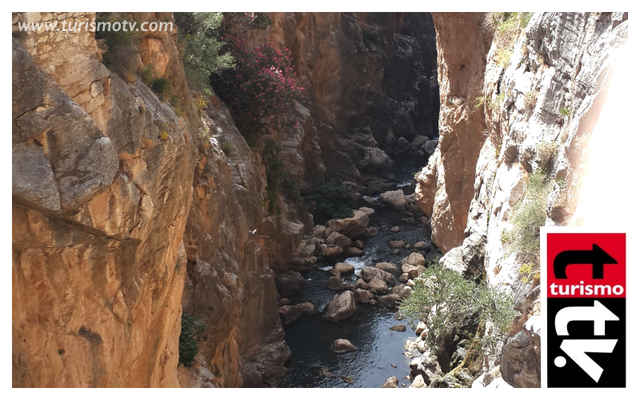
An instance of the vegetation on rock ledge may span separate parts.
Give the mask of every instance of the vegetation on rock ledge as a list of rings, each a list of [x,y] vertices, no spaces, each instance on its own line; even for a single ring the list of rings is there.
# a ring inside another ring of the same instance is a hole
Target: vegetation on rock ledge
[[[488,346],[492,348],[497,346],[515,318],[517,312],[512,308],[513,300],[502,291],[483,282],[477,283],[473,280],[466,279],[462,274],[446,268],[435,261],[416,279],[412,294],[403,300],[399,310],[401,314],[413,322],[421,321],[425,322],[429,329],[426,337],[427,344],[437,352],[442,351],[446,341],[466,328],[476,326],[481,322],[492,327],[492,332],[478,339],[482,347]]]

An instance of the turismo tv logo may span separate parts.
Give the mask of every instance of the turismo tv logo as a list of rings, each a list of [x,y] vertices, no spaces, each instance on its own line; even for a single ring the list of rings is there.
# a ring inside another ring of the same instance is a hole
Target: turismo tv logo
[[[625,387],[626,363],[625,355],[626,271],[626,235],[616,233],[547,233],[546,260],[547,264],[547,382],[549,388],[566,387]]]

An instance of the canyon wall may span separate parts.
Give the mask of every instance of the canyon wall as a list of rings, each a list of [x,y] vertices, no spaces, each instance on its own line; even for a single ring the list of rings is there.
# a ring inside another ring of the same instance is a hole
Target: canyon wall
[[[325,179],[338,178],[351,183],[360,194],[373,194],[393,187],[395,178],[391,156],[412,150],[411,144],[420,149],[427,140],[437,137],[437,119],[438,91],[435,60],[435,34],[429,13],[269,13],[274,25],[265,34],[273,44],[291,52],[299,84],[305,88],[306,99],[305,106],[311,113],[315,135],[313,151],[302,151],[305,161],[305,172],[301,181],[303,188],[323,183]],[[257,34],[255,41],[264,40]]]
[[[269,215],[265,210],[266,173],[260,156],[248,147],[226,107],[215,94],[197,103],[186,82],[172,13],[132,13],[125,16],[139,22],[173,22],[169,32],[142,32],[132,51],[117,51],[89,31],[18,31],[18,22],[94,23],[95,13],[13,13],[12,192],[13,196],[12,281],[13,387],[271,387],[282,374],[290,352],[284,341],[275,282],[276,272],[310,268],[316,263],[317,242],[309,238],[313,224],[312,216],[280,196],[281,215]],[[341,177],[362,193],[374,194],[394,184],[392,154],[419,150],[437,135],[437,93],[434,32],[429,14],[272,13],[273,26],[265,35],[278,46],[291,49],[300,84],[307,88],[307,101],[297,105],[298,127],[273,135],[281,143],[286,169],[306,188],[323,184],[326,178]],[[177,365],[181,312],[193,315],[201,328],[196,335],[199,351],[192,368]],[[135,73],[145,69],[170,85],[164,96],[155,92]]]
[[[438,54],[445,63],[439,65],[441,90],[440,141],[436,154],[420,174],[416,190],[421,206],[432,217],[433,241],[446,253],[442,261],[448,267],[474,274],[483,273],[491,284],[502,287],[513,296],[515,307],[521,314],[505,341],[500,357],[490,357],[490,367],[498,365],[503,380],[515,387],[540,387],[540,320],[539,279],[524,272],[521,254],[509,247],[509,233],[514,230],[513,218],[523,197],[535,189],[530,184],[534,176],[543,176],[546,189],[543,199],[546,217],[542,224],[547,226],[580,225],[583,221],[575,215],[587,166],[590,137],[605,102],[618,60],[626,42],[628,25],[626,13],[535,13],[523,30],[518,32],[505,61],[499,38],[495,36],[490,48],[481,44],[466,48],[452,40],[463,29],[475,31],[479,42],[492,22],[486,18],[464,14],[433,14],[438,38]],[[453,64],[449,61],[464,58],[470,61]]]
[[[43,32],[16,33],[13,40],[12,169],[13,216],[12,289],[13,387],[176,387],[181,306],[186,260],[181,244],[190,207],[195,154],[191,129],[167,104],[162,102],[138,79],[128,83],[105,67],[100,61],[101,53],[91,32]],[[91,21],[96,17],[89,13],[14,13],[13,22],[30,21]],[[156,51],[176,59],[177,51],[174,39],[165,32]],[[186,84],[176,68],[175,87]]]

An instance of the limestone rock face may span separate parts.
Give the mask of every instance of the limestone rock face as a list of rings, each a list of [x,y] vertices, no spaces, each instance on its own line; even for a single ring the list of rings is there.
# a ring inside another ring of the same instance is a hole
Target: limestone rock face
[[[626,44],[628,25],[626,13],[535,13],[514,42],[510,59],[505,63],[499,64],[497,40],[489,47],[483,42],[466,52],[462,43],[450,46],[458,33],[448,30],[481,29],[470,20],[466,27],[456,27],[455,16],[448,14],[434,14],[441,62],[441,112],[439,145],[428,166],[419,174],[416,193],[422,208],[431,216],[432,240],[445,254],[440,261],[448,268],[471,275],[485,274],[489,283],[515,295],[515,305],[522,315],[513,325],[501,354],[490,355],[490,363],[499,360],[503,382],[515,387],[539,387],[539,334],[528,325],[539,315],[539,289],[534,278],[523,284],[519,269],[523,263],[518,253],[506,251],[505,234],[514,228],[511,221],[518,203],[530,187],[531,173],[544,173],[550,189],[546,200],[546,226],[581,224],[581,218],[575,216],[583,199],[579,193],[585,181],[591,137],[604,106]],[[475,111],[470,105],[479,95],[485,98],[484,106]],[[480,32],[473,40],[483,40]]]
[[[280,315],[286,324],[301,316],[302,310],[298,305],[278,309],[277,291],[292,292],[307,284],[305,280],[297,271],[285,271],[277,274],[270,267],[273,242],[293,243],[305,226],[291,221],[272,240],[269,234],[273,228],[273,221],[264,210],[262,199],[254,194],[265,191],[266,179],[251,150],[236,128],[226,107],[213,96],[205,112],[200,116],[213,134],[208,140],[209,146],[198,146],[200,162],[195,169],[193,203],[185,233],[185,245],[189,259],[188,272],[182,301],[184,310],[194,315],[208,327],[203,334],[207,339],[199,344],[200,350],[211,369],[219,372],[213,382],[220,387],[257,387],[272,386],[285,370],[283,366],[291,352],[285,344]],[[226,155],[221,146],[226,142],[235,150]]]
[[[416,190],[417,198],[422,209],[431,217],[432,242],[444,252],[460,244],[464,238],[468,209],[474,193],[475,168],[485,135],[485,125],[483,109],[474,110],[474,101],[483,90],[485,66],[485,59],[491,41],[483,32],[481,23],[484,17],[483,13],[433,13],[433,19],[436,29],[438,52],[438,75],[440,90],[440,135],[438,147],[428,165],[419,175]]]
[[[12,370],[14,387],[178,387],[178,344],[182,297],[187,258],[181,242],[191,203],[194,157],[192,129],[141,82],[127,83],[107,69],[96,56],[97,48],[92,32],[31,32],[12,42],[14,88],[12,125],[13,257]],[[15,13],[14,21],[71,21],[75,18],[94,20],[92,13]],[[167,38],[167,46],[178,52],[173,38]],[[159,126],[168,133],[163,141],[159,137]],[[74,42],[59,39],[62,34],[73,37]]]

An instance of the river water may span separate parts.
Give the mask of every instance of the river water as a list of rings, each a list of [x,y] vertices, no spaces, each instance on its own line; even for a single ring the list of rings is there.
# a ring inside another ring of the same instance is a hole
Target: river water
[[[317,388],[337,388],[341,387],[380,388],[388,377],[395,376],[399,379],[398,387],[409,386],[411,381],[404,378],[410,374],[409,364],[412,358],[419,355],[415,349],[412,357],[405,357],[403,345],[407,339],[415,339],[415,334],[409,325],[405,332],[391,331],[390,326],[408,323],[394,319],[394,312],[378,304],[373,305],[358,303],[356,311],[352,317],[338,322],[329,322],[322,318],[324,309],[335,293],[325,286],[329,275],[328,271],[334,264],[318,263],[317,267],[302,273],[308,284],[290,297],[291,303],[312,302],[319,312],[306,315],[284,327],[285,339],[293,354],[286,366],[288,370],[285,376],[277,383],[276,387]],[[356,282],[356,276],[364,266],[372,266],[379,262],[392,262],[399,266],[402,259],[413,251],[401,249],[399,254],[393,254],[387,242],[391,240],[402,240],[409,245],[422,241],[430,244],[431,230],[416,218],[416,223],[402,221],[406,216],[395,210],[380,205],[376,203],[371,207],[377,212],[370,217],[369,225],[381,228],[379,234],[365,241],[364,256],[348,258],[344,261],[354,265],[356,270],[354,275],[343,277],[343,283]],[[415,173],[427,163],[419,154],[395,158],[397,186],[408,194],[412,192],[411,182]],[[329,347],[337,338],[348,339],[357,348],[355,352],[336,354]],[[347,375],[353,378],[353,384],[346,383],[340,375]],[[395,234],[389,230],[395,225],[402,229]],[[336,376],[331,378],[324,375],[323,370]],[[436,255],[432,252],[426,255],[427,260]]]

